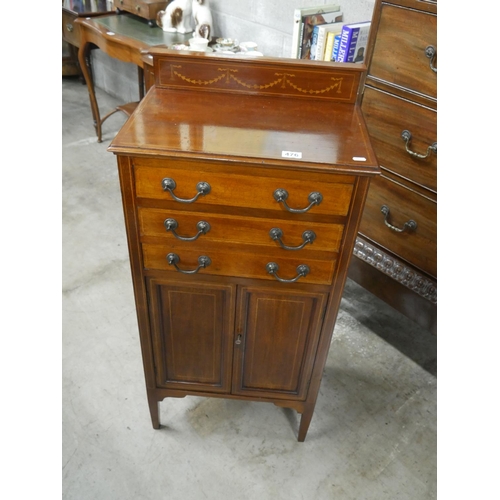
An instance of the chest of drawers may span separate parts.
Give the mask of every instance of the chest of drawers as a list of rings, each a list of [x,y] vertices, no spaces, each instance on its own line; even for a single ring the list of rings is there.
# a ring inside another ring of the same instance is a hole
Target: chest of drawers
[[[152,53],[156,83],[108,148],[117,155],[149,405],[154,428],[159,428],[158,403],[165,398],[192,395],[257,400],[295,409],[301,416],[297,440],[304,441],[312,417],[357,231],[370,180],[379,170],[356,98],[364,68],[357,65],[310,64],[306,61],[260,58],[256,60],[155,49]]]
[[[349,276],[403,313],[431,331],[436,331],[437,291],[437,31],[437,2],[429,0],[376,0],[367,60],[368,68],[362,99],[362,108],[375,152],[380,163],[381,175],[371,185],[354,252],[356,257],[351,264]]]

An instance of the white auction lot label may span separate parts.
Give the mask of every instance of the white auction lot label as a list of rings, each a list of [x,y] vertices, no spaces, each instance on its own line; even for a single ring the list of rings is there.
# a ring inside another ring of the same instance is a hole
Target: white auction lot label
[[[300,152],[286,151],[282,151],[282,157],[285,158],[292,158],[301,159],[302,157],[302,153]]]

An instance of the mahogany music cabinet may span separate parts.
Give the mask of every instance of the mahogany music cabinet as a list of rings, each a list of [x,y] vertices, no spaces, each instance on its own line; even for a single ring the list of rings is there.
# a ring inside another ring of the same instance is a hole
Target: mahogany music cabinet
[[[357,64],[339,64],[285,59],[237,57],[157,48],[151,51],[156,82],[108,148],[117,155],[149,406],[154,429],[160,427],[159,404],[164,398],[197,395],[269,402],[302,413],[297,440],[304,441],[311,421],[370,180],[379,170],[357,100],[365,66]]]

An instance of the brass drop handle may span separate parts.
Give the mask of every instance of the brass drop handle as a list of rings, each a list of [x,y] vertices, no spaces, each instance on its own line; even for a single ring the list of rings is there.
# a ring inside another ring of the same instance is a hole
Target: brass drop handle
[[[297,274],[296,278],[288,279],[281,278],[276,274],[279,269],[278,263],[273,262],[269,262],[266,266],[267,273],[272,275],[279,281],[285,283],[292,283],[309,274],[310,270],[309,266],[302,264],[296,267]]]
[[[173,192],[176,187],[176,183],[174,179],[169,178],[165,178],[161,181],[162,189],[169,192],[174,200],[178,202],[185,203],[192,203],[196,201],[200,196],[204,196],[210,193],[211,187],[207,182],[200,182],[196,185],[196,189],[198,192],[193,198],[189,199],[182,199],[177,197]]]
[[[283,231],[279,228],[272,228],[269,233],[271,239],[278,242],[283,249],[288,250],[299,250],[309,243],[311,245],[316,238],[316,234],[311,230],[307,230],[303,232],[302,236],[303,242],[301,245],[293,247],[285,245],[282,241]]]
[[[387,227],[396,232],[401,233],[405,231],[413,231],[417,229],[417,224],[414,220],[410,220],[404,223],[403,228],[399,228],[393,225],[388,221],[390,210],[385,204],[381,208],[381,212],[385,215],[384,222]]]
[[[240,334],[238,334],[235,342],[236,345],[240,345],[242,342],[242,335]]]
[[[200,269],[205,268],[211,264],[211,259],[207,256],[200,256],[198,259],[198,267],[193,270],[184,270],[178,267],[178,263],[180,262],[180,258],[177,254],[173,253],[169,253],[166,258],[169,265],[173,265],[178,271],[184,274],[193,274],[197,273]]]
[[[435,142],[429,146],[428,146],[426,154],[420,154],[413,151],[409,149],[409,144],[412,138],[411,132],[407,130],[402,130],[401,137],[405,142],[406,151],[413,156],[421,159],[425,159],[430,156],[433,151],[437,156],[437,142]]]
[[[290,207],[286,202],[289,195],[285,189],[279,188],[274,191],[273,196],[278,203],[282,202],[285,209],[292,213],[304,213],[308,211],[315,205],[319,205],[323,199],[322,193],[316,192],[311,192],[308,197],[309,204],[306,208],[302,209],[295,209]]]
[[[136,7],[135,7],[137,11],[140,11],[141,7],[140,5],[136,5]]]
[[[205,221],[199,221],[196,226],[198,233],[191,237],[187,237],[181,236],[175,232],[178,227],[178,223],[175,219],[171,218],[167,218],[164,222],[164,224],[166,231],[171,231],[174,236],[178,239],[182,241],[194,241],[200,236],[207,233],[211,228],[210,224]]]
[[[73,25],[68,23],[69,24],[66,24],[67,31],[72,32],[73,30]]]
[[[430,59],[429,65],[431,70],[436,73],[437,73],[437,69],[434,65],[435,57],[436,59],[437,52],[434,46],[430,45],[426,47],[425,52],[426,57]]]

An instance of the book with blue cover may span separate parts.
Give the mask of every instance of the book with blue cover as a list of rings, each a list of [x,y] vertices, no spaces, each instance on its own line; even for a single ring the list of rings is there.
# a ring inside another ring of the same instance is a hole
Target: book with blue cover
[[[370,29],[371,21],[366,21],[366,22],[344,25],[341,35],[340,44],[336,61],[339,62],[355,62],[359,63],[363,62]]]
[[[337,60],[340,44],[341,35],[340,34],[334,36],[333,46],[331,55],[330,60],[334,62],[337,62]]]

